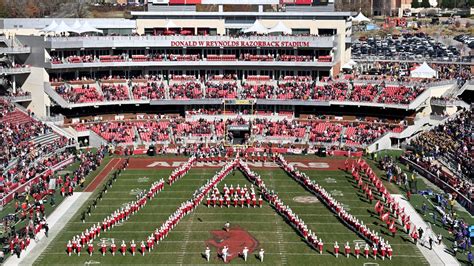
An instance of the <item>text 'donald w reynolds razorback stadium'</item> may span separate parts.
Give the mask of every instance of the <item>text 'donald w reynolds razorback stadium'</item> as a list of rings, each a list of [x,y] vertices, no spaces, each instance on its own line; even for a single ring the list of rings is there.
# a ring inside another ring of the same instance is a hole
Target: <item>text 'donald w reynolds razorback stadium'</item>
[[[308,265],[473,265],[474,215],[474,119],[472,111],[474,90],[474,21],[468,1],[457,3],[423,1],[263,0],[139,0],[96,1],[28,0],[15,2],[0,0],[0,160],[1,236],[0,262],[4,265]]]

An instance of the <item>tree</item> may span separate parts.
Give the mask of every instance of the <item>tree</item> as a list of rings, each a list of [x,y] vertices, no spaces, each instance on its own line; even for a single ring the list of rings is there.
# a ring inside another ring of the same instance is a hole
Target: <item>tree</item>
[[[37,2],[36,4],[36,1],[32,0],[28,0],[28,1],[25,8],[26,16],[29,17],[38,17],[40,13],[40,10]]]
[[[411,7],[414,8],[419,8],[420,6],[420,2],[419,4],[418,0],[412,0]]]
[[[440,6],[440,7],[445,8],[450,8],[450,9],[455,7],[455,1],[453,0],[442,0]]]
[[[430,2],[429,4],[429,0],[422,0],[422,1],[420,5],[420,6],[424,8],[428,8],[431,7]]]
[[[8,12],[7,7],[5,3],[5,0],[0,0],[0,17],[4,18],[8,16]]]

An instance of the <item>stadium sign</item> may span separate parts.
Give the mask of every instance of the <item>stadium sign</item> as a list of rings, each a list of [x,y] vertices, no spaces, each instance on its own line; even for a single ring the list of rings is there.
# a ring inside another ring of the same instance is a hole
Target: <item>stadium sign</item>
[[[171,47],[232,47],[310,47],[310,41],[264,41],[242,40],[223,40],[221,41],[171,41]]]

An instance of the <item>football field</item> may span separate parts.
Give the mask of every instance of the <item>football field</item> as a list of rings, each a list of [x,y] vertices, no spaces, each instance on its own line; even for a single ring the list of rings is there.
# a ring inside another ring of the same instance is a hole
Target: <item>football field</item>
[[[138,246],[179,207],[181,203],[191,198],[195,190],[202,185],[220,169],[215,167],[194,167],[185,175],[171,186],[166,184],[164,189],[144,207],[123,223],[100,235],[94,242],[95,250],[91,257],[84,248],[81,257],[75,254],[68,256],[66,252],[66,244],[73,236],[78,235],[93,224],[100,222],[118,208],[135,199],[138,191],[148,189],[152,183],[162,178],[167,179],[173,168],[157,166],[151,169],[139,168],[131,168],[124,170],[83,224],[79,212],[34,263],[38,265],[73,265],[96,264],[106,265],[127,264],[193,264],[225,264],[217,254],[217,248],[237,240],[247,244],[243,239],[254,239],[255,249],[246,262],[240,257],[233,258],[229,264],[304,265],[399,265],[405,264],[420,265],[428,264],[418,249],[408,239],[407,235],[399,230],[395,238],[385,234],[389,231],[374,213],[374,203],[370,204],[358,190],[350,175],[341,170],[331,169],[299,169],[326,189],[353,214],[381,234],[391,245],[394,251],[394,256],[392,260],[356,258],[353,254],[348,258],[341,255],[337,258],[333,255],[333,245],[336,240],[343,251],[344,244],[349,241],[352,251],[355,243],[366,244],[358,235],[343,225],[335,215],[313,195],[290,177],[280,168],[250,168],[261,175],[268,189],[276,191],[280,197],[324,242],[324,250],[322,254],[311,248],[299,234],[264,200],[262,208],[232,207],[228,208],[208,207],[203,204],[182,219],[180,223],[151,251],[142,256],[139,252],[133,257],[129,251],[124,257],[118,252],[113,257],[109,250],[104,257],[99,253],[99,247],[103,240],[109,245],[113,238],[118,247],[124,239],[128,246],[133,239]],[[237,187],[251,184],[239,170],[227,176],[218,186],[221,190],[224,185]],[[231,230],[240,230],[239,236],[219,238],[219,234],[227,220],[230,224]],[[210,242],[211,259],[208,263],[202,254]],[[263,263],[256,256],[261,247],[266,251]],[[319,161],[319,157],[302,157],[306,161],[310,160]],[[242,250],[229,250],[230,254],[240,253]],[[291,161],[297,161],[299,157],[292,157]],[[80,211],[86,210],[89,201]]]

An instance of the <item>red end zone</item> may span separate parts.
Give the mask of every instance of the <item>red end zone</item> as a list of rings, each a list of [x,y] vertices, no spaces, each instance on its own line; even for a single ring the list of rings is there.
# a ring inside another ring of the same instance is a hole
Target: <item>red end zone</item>
[[[129,162],[129,169],[140,169],[144,170],[166,168],[170,168],[174,169],[183,164],[188,160],[184,157],[168,158],[157,158],[131,158]],[[346,159],[314,158],[315,159],[306,158],[302,158],[300,159],[289,159],[288,161],[293,165],[299,169],[328,170],[328,171],[332,170],[344,169]],[[280,167],[276,163],[268,161],[266,162],[257,162],[247,161],[249,167],[254,168],[275,169]],[[225,163],[223,162],[218,163],[208,162],[198,162],[192,167],[203,168],[222,168]]]
[[[237,258],[246,246],[249,250],[249,254],[251,254],[257,249],[259,242],[247,231],[239,227],[232,227],[228,232],[223,230],[216,230],[210,231],[212,238],[205,241],[206,246],[214,246],[217,250],[218,254],[221,255],[221,251],[225,245],[228,247],[228,261]]]

